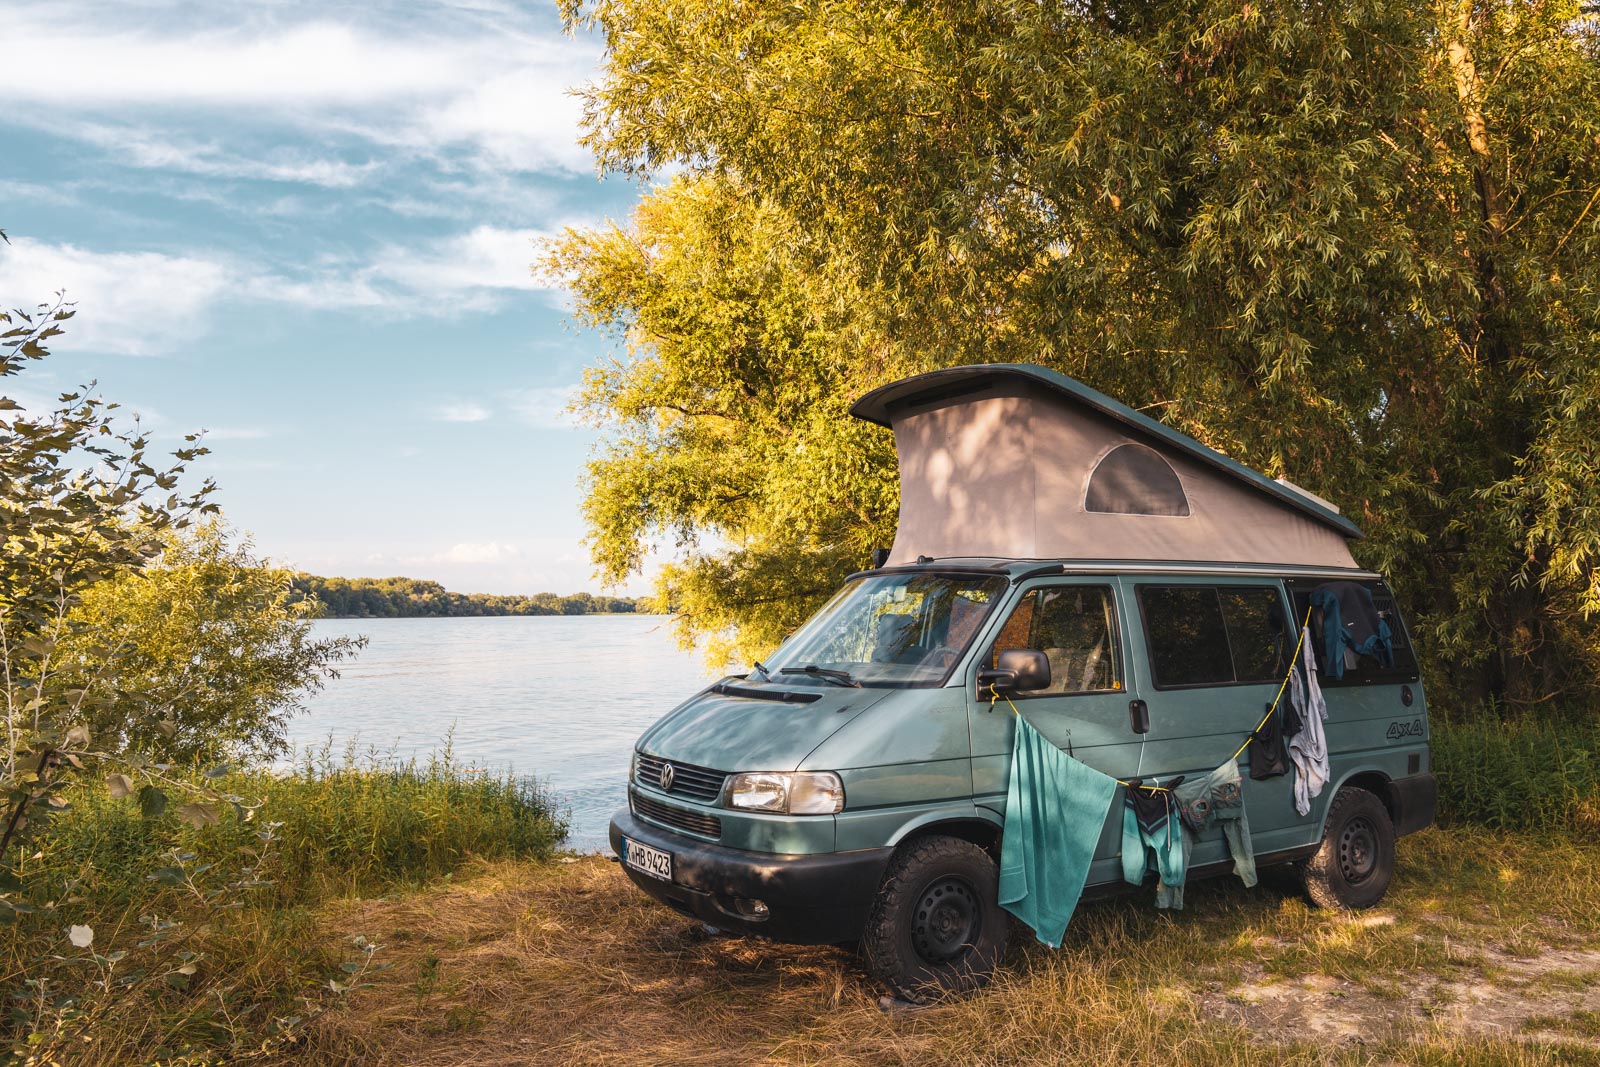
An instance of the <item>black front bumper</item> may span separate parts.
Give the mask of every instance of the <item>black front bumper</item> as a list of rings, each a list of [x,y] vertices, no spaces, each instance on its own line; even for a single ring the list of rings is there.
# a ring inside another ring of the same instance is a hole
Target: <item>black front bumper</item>
[[[625,809],[613,816],[609,829],[610,848],[622,859],[622,836],[673,854],[671,884],[621,864],[632,881],[653,898],[718,928],[798,944],[830,944],[856,941],[861,935],[885,869],[894,851],[893,847],[811,855],[784,855],[745,851],[702,842],[644,822]],[[768,906],[765,918],[754,918],[750,904],[757,900]]]

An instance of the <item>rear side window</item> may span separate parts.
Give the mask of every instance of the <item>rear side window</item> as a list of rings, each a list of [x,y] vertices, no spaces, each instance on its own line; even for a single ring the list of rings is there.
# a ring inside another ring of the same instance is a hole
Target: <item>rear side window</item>
[[[1139,586],[1139,597],[1155,683],[1162,688],[1278,682],[1287,669],[1286,626],[1277,589],[1264,586],[1219,587],[1191,586]]]
[[[1357,582],[1371,593],[1374,606],[1389,626],[1393,666],[1386,666],[1373,657],[1347,656],[1343,679],[1332,679],[1324,669],[1319,680],[1324,687],[1417,681],[1419,677],[1418,665],[1405,624],[1393,593],[1384,581],[1367,579]],[[1311,593],[1319,586],[1325,583],[1326,579],[1289,579],[1287,583],[1294,609],[1296,625],[1307,618]],[[1320,655],[1325,646],[1319,618],[1313,613],[1311,617],[1314,645]]]

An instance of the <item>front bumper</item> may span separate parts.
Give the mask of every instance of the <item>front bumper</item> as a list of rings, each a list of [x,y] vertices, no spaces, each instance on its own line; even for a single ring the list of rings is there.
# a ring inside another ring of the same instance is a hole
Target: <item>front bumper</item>
[[[746,851],[707,843],[646,823],[624,808],[613,816],[609,829],[610,848],[622,859],[622,836],[673,854],[673,880],[670,884],[621,864],[632,881],[653,898],[718,928],[798,944],[832,944],[858,940],[894,847],[808,855],[784,855]],[[760,920],[736,908],[740,900],[765,902],[769,912]]]

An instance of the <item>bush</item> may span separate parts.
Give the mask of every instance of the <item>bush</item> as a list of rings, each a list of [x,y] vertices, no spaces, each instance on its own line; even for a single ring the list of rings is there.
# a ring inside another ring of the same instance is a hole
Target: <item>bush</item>
[[[294,1040],[304,1022],[383,965],[378,945],[361,937],[342,944],[322,936],[308,908],[333,896],[382,894],[454,872],[471,858],[549,857],[565,834],[565,823],[542,788],[532,778],[471,773],[453,764],[448,752],[425,761],[332,760],[325,749],[288,771],[195,772],[209,787],[244,800],[215,819],[182,819],[172,812],[144,816],[136,796],[113,798],[98,781],[77,781],[64,792],[71,805],[58,815],[25,870],[39,908],[19,913],[0,938],[0,960],[13,1001],[4,1040],[23,1063],[215,1062],[277,1049]]]
[[[1486,708],[1462,720],[1436,720],[1432,741],[1434,767],[1439,779],[1441,814],[1446,817],[1502,829],[1523,830],[1567,829],[1593,832],[1600,828],[1600,723],[1575,717],[1505,719],[1493,708]]]

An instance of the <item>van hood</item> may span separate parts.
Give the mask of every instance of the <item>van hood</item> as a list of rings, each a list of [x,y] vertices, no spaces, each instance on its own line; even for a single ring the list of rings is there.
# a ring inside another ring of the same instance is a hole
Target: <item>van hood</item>
[[[795,770],[810,752],[894,689],[833,687],[819,690],[753,684],[745,686],[733,681],[733,692],[717,692],[716,686],[699,693],[663,717],[639,738],[639,750],[673,761],[727,772]],[[818,698],[805,703],[780,699],[783,693],[800,693]],[[776,697],[738,695],[746,690]]]

